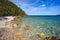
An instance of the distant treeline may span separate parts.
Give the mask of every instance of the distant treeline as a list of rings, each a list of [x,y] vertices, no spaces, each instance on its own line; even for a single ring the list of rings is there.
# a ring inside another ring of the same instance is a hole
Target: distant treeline
[[[22,9],[18,7],[13,3],[8,0],[0,0],[0,16],[23,16],[27,14],[22,10]]]

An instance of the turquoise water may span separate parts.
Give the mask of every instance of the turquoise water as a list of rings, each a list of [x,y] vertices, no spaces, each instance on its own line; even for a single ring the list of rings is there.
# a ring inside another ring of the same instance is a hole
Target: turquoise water
[[[25,16],[27,17],[23,17],[23,21],[24,20],[21,25],[21,26],[30,25],[32,28],[27,31],[25,35],[27,35],[30,39],[31,40],[40,40],[36,38],[36,34],[44,34],[46,36],[55,36],[60,35],[60,16]]]

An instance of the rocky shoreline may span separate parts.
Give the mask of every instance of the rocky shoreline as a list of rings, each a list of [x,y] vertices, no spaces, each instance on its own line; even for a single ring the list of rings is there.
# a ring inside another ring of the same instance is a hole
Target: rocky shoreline
[[[10,27],[14,27],[12,26],[17,27],[19,23],[20,22],[23,20],[18,16],[7,16],[5,17],[0,17],[0,23],[2,23],[3,26],[9,28]],[[0,26],[1,26],[2,25],[0,25]]]
[[[26,25],[21,31],[20,28],[20,24],[22,21],[21,17],[17,16],[11,16],[7,17],[2,17],[0,18],[1,20],[0,21],[4,23],[5,24],[1,24],[4,26],[2,27],[0,27],[0,40],[28,40],[28,37],[24,36],[23,35],[24,32],[30,28],[30,26]],[[5,21],[6,22],[4,22],[4,21]],[[1,26],[1,25],[0,24],[0,26]],[[17,30],[18,30],[18,31],[17,32]]]
[[[33,27],[29,26],[31,25],[25,25],[22,29],[20,23],[24,22],[23,21],[21,17],[17,16],[9,16],[5,17],[0,17],[0,40],[31,40],[27,37],[29,36],[24,35],[24,33],[28,32],[26,31]],[[60,40],[60,36],[59,35],[57,36],[53,36],[47,37],[43,35],[45,34],[39,34],[41,33],[37,34],[36,33],[36,37],[40,40]],[[21,30],[20,31],[20,29],[21,29]]]

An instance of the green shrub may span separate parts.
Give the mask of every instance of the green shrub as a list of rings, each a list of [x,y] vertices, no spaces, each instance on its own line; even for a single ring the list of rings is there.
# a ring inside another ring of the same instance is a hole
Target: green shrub
[[[26,14],[22,9],[18,7],[13,3],[7,0],[0,0],[0,16],[25,16]]]

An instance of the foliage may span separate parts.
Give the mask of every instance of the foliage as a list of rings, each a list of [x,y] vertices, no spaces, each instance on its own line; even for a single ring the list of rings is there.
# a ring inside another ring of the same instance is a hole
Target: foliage
[[[13,3],[7,0],[0,0],[0,16],[20,16],[18,15],[22,16],[26,15],[24,11],[20,8],[18,7]]]

